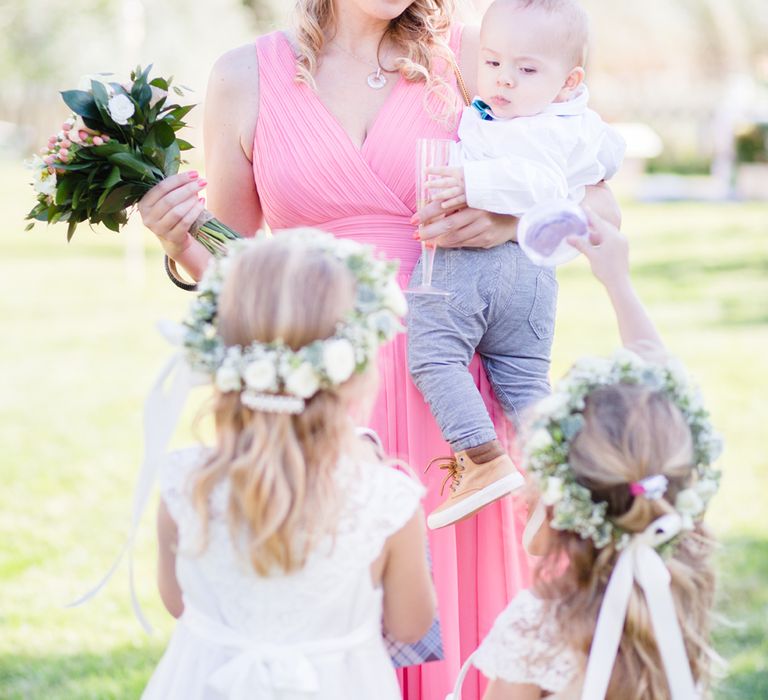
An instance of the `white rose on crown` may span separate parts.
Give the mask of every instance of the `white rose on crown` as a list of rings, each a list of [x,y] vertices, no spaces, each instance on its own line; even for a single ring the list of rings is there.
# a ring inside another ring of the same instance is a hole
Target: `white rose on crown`
[[[263,358],[250,362],[245,369],[244,374],[244,378],[246,383],[249,388],[255,391],[277,390],[277,372],[274,363],[269,359]]]
[[[408,310],[406,298],[397,282],[394,278],[390,278],[385,289],[384,296],[384,300],[385,306],[398,316],[401,317],[405,316]]]
[[[693,520],[703,512],[705,508],[705,504],[701,497],[694,488],[689,488],[678,492],[675,502],[675,508],[682,517],[685,525],[687,529],[692,529],[693,525]]]
[[[287,393],[302,398],[307,399],[313,396],[319,390],[319,378],[312,365],[308,362],[304,362],[289,373],[285,380],[285,386]]]
[[[564,493],[564,483],[562,479],[553,476],[546,479],[546,488],[541,497],[544,505],[550,506],[555,504],[562,500]]]
[[[557,392],[539,401],[535,409],[537,414],[550,417],[556,420],[561,419],[567,416],[569,412],[570,395]]]
[[[239,373],[236,368],[229,364],[224,364],[216,371],[215,381],[217,388],[224,393],[239,391],[243,388]]]
[[[541,450],[545,450],[553,444],[553,442],[548,430],[544,428],[540,428],[534,432],[530,439],[527,442],[527,446],[528,452],[537,452]]]
[[[328,377],[333,383],[338,384],[346,381],[354,372],[357,364],[356,360],[354,346],[347,340],[343,338],[329,341],[324,345],[322,362],[326,373]]]

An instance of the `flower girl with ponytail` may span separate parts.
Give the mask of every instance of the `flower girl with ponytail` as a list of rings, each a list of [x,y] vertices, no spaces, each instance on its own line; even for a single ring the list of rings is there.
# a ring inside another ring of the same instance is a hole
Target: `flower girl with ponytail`
[[[179,619],[170,644],[143,695],[147,699],[370,699],[393,700],[400,696],[395,673],[382,639],[382,623],[389,635],[409,643],[420,638],[433,621],[434,595],[426,558],[421,485],[379,458],[370,441],[359,436],[349,415],[374,400],[377,347],[397,333],[405,305],[389,264],[374,258],[367,249],[315,231],[301,230],[242,242],[223,260],[214,262],[204,278],[185,329],[188,364],[214,380],[215,447],[174,452],[160,470],[161,500],[158,517],[160,594],[168,610]]]
[[[532,589],[519,594],[497,618],[492,629],[462,670],[453,698],[459,700],[463,676],[472,664],[491,680],[483,700],[531,700],[545,697],[557,700],[690,700],[704,696],[712,652],[708,645],[709,616],[713,601],[714,578],[709,559],[712,543],[700,519],[718,485],[719,473],[712,465],[720,453],[720,442],[711,427],[706,412],[682,369],[667,358],[656,330],[630,283],[626,240],[613,227],[591,215],[591,239],[571,242],[587,256],[596,277],[604,284],[615,309],[625,349],[609,359],[586,358],[576,363],[550,396],[534,407],[524,448],[529,478],[529,520],[523,539],[529,552],[540,557]]]

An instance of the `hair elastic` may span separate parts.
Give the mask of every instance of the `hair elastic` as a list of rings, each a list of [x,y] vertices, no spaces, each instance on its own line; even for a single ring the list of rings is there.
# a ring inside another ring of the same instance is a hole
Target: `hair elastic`
[[[669,484],[668,478],[663,475],[659,474],[650,476],[636,482],[630,482],[629,487],[630,493],[634,496],[643,496],[649,500],[660,500],[665,494]]]

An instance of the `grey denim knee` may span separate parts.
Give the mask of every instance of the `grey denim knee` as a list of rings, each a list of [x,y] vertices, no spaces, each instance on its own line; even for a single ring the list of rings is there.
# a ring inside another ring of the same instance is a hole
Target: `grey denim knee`
[[[556,308],[557,284],[553,270],[535,266],[513,242],[490,249],[437,249],[432,285],[449,291],[449,297],[413,295],[409,296],[408,337],[408,359],[411,375],[429,405],[446,439],[455,451],[464,450],[494,439],[496,434],[484,402],[467,369],[475,353],[480,355],[499,401],[510,418],[517,420],[523,408],[549,392],[548,378]],[[420,260],[411,279],[420,281],[421,265]]]

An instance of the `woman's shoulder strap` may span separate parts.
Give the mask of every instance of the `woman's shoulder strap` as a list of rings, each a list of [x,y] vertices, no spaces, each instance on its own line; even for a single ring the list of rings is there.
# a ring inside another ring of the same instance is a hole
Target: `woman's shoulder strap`
[[[292,43],[284,32],[279,30],[257,37],[256,46],[259,63],[260,74],[266,77],[271,76],[290,77],[292,81],[295,74],[296,57]]]

